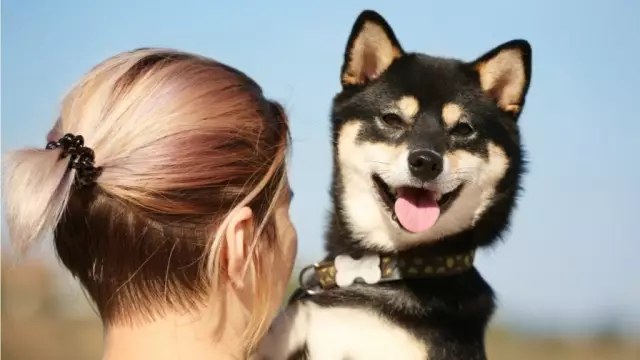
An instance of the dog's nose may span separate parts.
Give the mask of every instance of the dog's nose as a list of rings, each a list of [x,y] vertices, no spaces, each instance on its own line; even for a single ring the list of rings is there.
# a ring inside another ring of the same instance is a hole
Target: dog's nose
[[[430,181],[436,178],[443,170],[443,160],[441,156],[433,151],[429,150],[416,150],[409,153],[408,160],[409,168],[412,175],[423,181]]]

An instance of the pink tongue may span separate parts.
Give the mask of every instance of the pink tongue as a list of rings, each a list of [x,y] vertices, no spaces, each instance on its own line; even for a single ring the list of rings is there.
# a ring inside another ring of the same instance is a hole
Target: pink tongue
[[[395,203],[395,213],[401,225],[408,231],[415,233],[424,232],[433,226],[439,217],[440,209],[434,197],[432,192],[424,190],[412,188],[398,188],[398,197]]]

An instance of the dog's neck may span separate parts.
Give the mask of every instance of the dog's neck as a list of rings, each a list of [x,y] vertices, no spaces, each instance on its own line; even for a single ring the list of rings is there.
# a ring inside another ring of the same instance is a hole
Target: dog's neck
[[[438,278],[457,275],[472,269],[475,256],[475,249],[467,251],[443,256],[426,255],[410,251],[383,254],[369,251],[354,256],[349,254],[341,254],[318,263],[305,267],[300,274],[300,287],[310,293],[329,290],[335,288],[344,288],[356,283],[365,283],[370,285],[407,279]]]

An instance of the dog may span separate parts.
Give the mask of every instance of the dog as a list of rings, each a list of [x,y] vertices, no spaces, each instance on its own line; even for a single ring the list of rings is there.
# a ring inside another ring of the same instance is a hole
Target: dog
[[[300,275],[300,286],[283,312],[275,319],[253,358],[264,360],[305,359],[397,359],[463,360],[486,359],[484,335],[495,307],[494,293],[472,264],[476,249],[490,246],[500,240],[509,226],[511,214],[519,197],[526,164],[518,126],[531,78],[531,45],[525,40],[512,40],[496,47],[471,62],[404,51],[389,24],[375,11],[365,10],[357,18],[348,39],[341,72],[342,90],[334,97],[331,115],[334,159],[331,189],[332,206],[326,238],[327,257],[322,261],[305,268]]]

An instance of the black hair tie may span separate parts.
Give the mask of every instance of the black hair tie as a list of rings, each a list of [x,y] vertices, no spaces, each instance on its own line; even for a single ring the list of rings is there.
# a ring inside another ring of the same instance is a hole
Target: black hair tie
[[[80,135],[75,135],[68,133],[57,141],[51,141],[47,143],[46,148],[50,150],[60,148],[63,150],[61,151],[60,158],[70,157],[68,168],[76,170],[76,177],[81,186],[89,185],[95,182],[97,178],[102,172],[102,167],[94,167],[95,155],[92,149],[84,146],[84,138]]]

